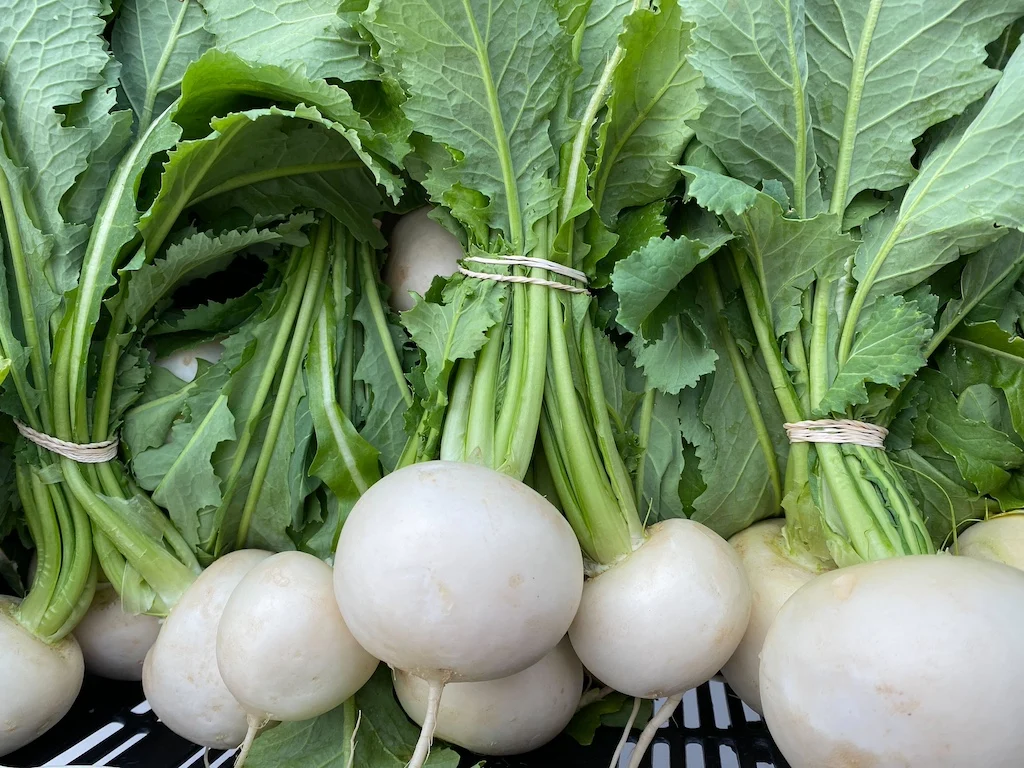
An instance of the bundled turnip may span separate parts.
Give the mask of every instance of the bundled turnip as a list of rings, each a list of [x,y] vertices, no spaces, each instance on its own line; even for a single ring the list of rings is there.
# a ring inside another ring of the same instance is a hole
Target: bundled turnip
[[[734,539],[755,593],[755,613],[746,638],[725,673],[747,695],[757,684],[767,725],[793,768],[832,766],[854,760],[913,765],[1012,764],[1023,745],[1006,719],[980,759],[966,733],[983,733],[994,721],[990,705],[1016,711],[1009,690],[1024,680],[1024,667],[1012,663],[999,669],[976,653],[980,635],[995,639],[988,652],[1007,660],[1021,629],[1003,605],[1024,586],[1018,571],[935,554],[951,527],[988,505],[978,494],[1012,497],[1013,452],[980,436],[977,413],[998,414],[1001,373],[990,367],[989,389],[976,387],[958,402],[947,375],[973,385],[979,374],[943,360],[950,346],[999,348],[991,335],[983,337],[972,321],[991,295],[1014,285],[1024,263],[1015,227],[1023,226],[1024,108],[1018,96],[1024,74],[1024,53],[986,67],[984,46],[1023,10],[1015,2],[959,4],[937,23],[934,11],[881,3],[832,11],[761,6],[745,16],[708,0],[683,0],[696,28],[692,64],[703,74],[705,109],[692,124],[700,142],[684,158],[687,203],[678,211],[673,259],[643,248],[616,264],[613,283],[623,311],[657,327],[665,316],[638,288],[669,272],[678,297],[669,320],[707,337],[714,352],[693,359],[710,367],[678,425],[699,463],[700,493],[685,499],[694,514],[727,536],[784,508],[785,526],[761,525]],[[686,364],[686,356],[655,342],[637,360],[649,376]],[[946,80],[954,60],[961,76],[939,104],[919,83]],[[928,647],[938,635],[941,647],[910,659],[905,649]],[[704,265],[700,254],[725,239],[725,248]],[[958,701],[955,730],[942,701]],[[945,56],[929,56],[940,40]],[[753,671],[760,650],[759,682]]]

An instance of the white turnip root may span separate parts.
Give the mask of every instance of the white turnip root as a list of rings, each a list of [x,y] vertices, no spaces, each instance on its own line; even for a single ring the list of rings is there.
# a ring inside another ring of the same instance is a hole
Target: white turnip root
[[[218,342],[206,342],[192,348],[182,349],[162,358],[156,359],[153,364],[160,367],[164,368],[183,381],[188,382],[193,382],[198,373],[198,359],[214,364],[218,362],[224,353],[224,346]]]
[[[732,689],[750,708],[762,713],[759,685],[759,673],[760,655],[765,636],[778,611],[788,598],[815,576],[816,572],[787,558],[782,549],[781,535],[784,523],[781,519],[760,522],[733,536],[729,542],[738,554],[743,565],[751,590],[751,615],[743,638],[721,672]]]
[[[466,257],[461,244],[453,234],[429,217],[432,208],[428,206],[404,215],[396,224],[392,232],[389,245],[389,254],[384,268],[383,281],[390,289],[390,304],[397,311],[405,311],[412,308],[415,301],[411,291],[422,296],[428,291],[434,276],[449,276],[458,271],[460,259]]]
[[[404,467],[378,481],[357,501],[342,530],[335,560],[335,591],[339,607],[352,634],[366,650],[392,667],[418,676],[430,684],[429,703],[421,737],[410,766],[417,768],[426,760],[442,687],[447,683],[492,680],[515,674],[537,662],[561,640],[575,615],[583,586],[583,559],[572,529],[558,511],[536,491],[508,476],[477,465],[434,461]]]
[[[546,744],[566,727],[576,711],[582,692],[585,673],[567,637],[537,663],[516,674],[492,681],[448,684],[444,689],[438,713],[435,734],[444,740],[482,755],[493,756],[522,754]],[[426,714],[430,686],[422,678],[397,670],[394,674],[395,689],[404,710],[415,722],[422,724]]]
[[[958,555],[999,562],[1019,569],[1024,570],[1024,512],[1015,512],[1001,515],[973,525],[958,536],[957,551]]]
[[[584,666],[602,682],[629,696],[654,699],[681,693],[708,680],[719,671],[741,640],[750,614],[750,590],[738,555],[721,537],[699,523],[684,519],[670,519],[647,528],[648,541],[625,559],[586,583],[580,608],[568,634]]]
[[[53,645],[44,642],[25,629],[11,615],[20,601],[10,596],[0,596],[0,756],[8,754],[33,741],[55,725],[70,709],[81,688],[84,675],[84,661],[77,642],[71,634]]]
[[[765,638],[760,673],[764,716],[774,739],[792,768],[838,768],[849,765],[944,768],[1019,766],[1024,749],[1024,663],[1020,650],[1024,645],[1024,573],[1007,566],[966,557],[920,554],[851,566],[817,576],[786,601]]]
[[[217,636],[217,664],[228,690],[249,714],[250,731],[235,764],[240,768],[257,731],[269,721],[300,721],[314,718],[337,707],[359,690],[370,678],[379,663],[357,643],[344,623],[334,596],[332,568],[312,555],[294,551],[275,554],[254,566],[239,583],[228,600],[220,620]]]
[[[152,616],[131,614],[124,611],[120,598],[112,586],[106,583],[98,585],[90,608],[73,632],[81,648],[87,670],[91,673],[114,680],[138,681],[142,679],[143,662],[148,651],[155,641],[160,630],[160,620]]]
[[[227,688],[218,670],[216,654],[217,628],[224,608],[233,590],[249,570],[272,553],[260,550],[240,550],[223,556],[208,567],[196,580],[170,612],[153,646],[146,656],[143,668],[143,687],[153,711],[172,731],[194,743],[211,748],[227,749],[238,746],[244,740],[248,727],[246,713]]]

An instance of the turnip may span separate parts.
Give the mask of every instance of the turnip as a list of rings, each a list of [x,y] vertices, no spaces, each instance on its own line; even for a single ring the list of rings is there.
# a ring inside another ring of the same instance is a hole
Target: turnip
[[[1001,515],[973,525],[958,536],[956,550],[959,555],[1000,562],[1024,570],[1024,512],[1014,512]]]
[[[751,615],[743,638],[721,672],[732,690],[749,706],[757,712],[762,713],[758,674],[761,651],[765,636],[778,611],[788,598],[816,575],[815,571],[788,558],[784,552],[784,543],[781,536],[784,522],[778,518],[758,523],[730,538],[729,542],[738,554],[745,570],[751,591]]]
[[[53,644],[48,644],[25,629],[12,615],[20,601],[12,597],[0,596],[0,729],[0,756],[10,753],[40,736],[52,727],[69,711],[81,688],[84,674],[83,655],[72,634]]]
[[[145,660],[143,668],[143,688],[152,709],[171,730],[190,741],[206,747],[224,749],[238,746],[244,740],[248,727],[246,713],[227,688],[218,669],[216,654],[217,628],[225,606],[232,592],[248,571],[272,553],[260,550],[241,550],[227,554],[212,564],[200,575],[172,609]]]
[[[569,525],[552,505],[528,486],[493,470],[475,465],[435,461],[400,468],[371,487],[356,503],[341,532],[335,562],[335,594],[344,620],[358,642],[372,655],[429,683],[429,694],[422,732],[410,766],[419,768],[428,755],[443,686],[451,682],[476,682],[508,677],[536,663],[562,639],[578,608],[583,584],[582,556]]]
[[[123,608],[121,600],[111,584],[99,584],[89,610],[74,630],[74,634],[82,651],[86,668],[90,673],[111,679],[137,681],[141,680],[144,658],[160,632],[160,620],[153,616],[129,614]]]
[[[169,355],[155,360],[153,364],[166,369],[180,379],[186,382],[191,382],[196,378],[198,371],[198,361],[202,360],[214,364],[219,361],[224,351],[223,345],[218,342],[206,342],[191,348],[178,350]]]
[[[959,768],[964,766],[1017,767],[1024,752],[1024,665],[1020,651],[1024,643],[1024,574],[1007,566],[966,557],[923,555],[884,560],[850,567],[820,575],[801,588],[783,606],[765,638],[760,671],[764,715],[775,741],[792,768],[836,768],[853,765]]]
[[[553,650],[527,669],[507,677],[490,681],[448,684],[444,689],[437,714],[435,734],[441,738],[478,754],[493,756],[521,754],[537,748],[550,741],[568,725],[579,705],[584,679],[583,669],[567,638],[563,639]],[[429,682],[397,669],[394,674],[395,690],[406,713],[419,724],[424,723],[430,691]]]
[[[653,699],[671,697],[659,713],[667,720],[685,691],[710,679],[730,657],[743,637],[751,610],[751,592],[739,557],[726,541],[701,524],[687,519],[669,519],[648,528],[645,542],[623,560],[587,581],[578,613],[569,630],[569,637],[584,666],[602,682],[630,696]],[[645,749],[638,745],[631,763],[638,765]]]
[[[384,270],[383,279],[390,289],[390,304],[397,312],[411,309],[415,301],[413,294],[425,295],[435,276],[449,276],[458,271],[459,261],[465,257],[462,245],[456,237],[428,216],[432,209],[428,206],[406,214],[397,222],[391,234],[389,254]]]
[[[339,706],[370,679],[379,661],[368,654],[354,639],[343,621],[334,596],[332,569],[313,555],[293,551],[276,554],[258,563],[242,578],[226,603],[218,626],[216,650],[218,668],[227,688],[248,714],[249,731],[235,765],[241,768],[256,733],[269,721],[300,721],[314,718]]]

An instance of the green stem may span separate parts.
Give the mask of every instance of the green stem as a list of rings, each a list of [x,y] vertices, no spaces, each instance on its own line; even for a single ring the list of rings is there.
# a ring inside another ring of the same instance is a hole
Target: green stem
[[[252,518],[260,497],[285,417],[291,407],[291,392],[304,357],[308,349],[313,320],[323,299],[328,250],[331,234],[330,219],[322,221],[317,232],[312,261],[301,303],[301,307],[295,326],[278,393],[274,403],[264,440],[243,509],[235,544],[238,549],[245,547]]]
[[[360,286],[364,296],[368,298],[376,332],[380,339],[381,345],[385,352],[391,372],[402,394],[407,407],[412,407],[415,402],[405,377],[404,370],[392,337],[379,291],[376,278],[377,273],[373,259],[373,252],[367,243],[358,244],[359,254]]]
[[[649,444],[653,417],[653,413],[657,391],[648,386],[644,394],[641,409],[638,435],[640,454],[640,459],[635,476],[634,493],[638,504],[642,504],[644,496],[643,491],[647,448]]]
[[[470,393],[469,408],[469,417],[465,438],[465,460],[492,468],[496,467],[495,445],[496,397],[504,337],[505,321],[498,321],[488,332],[488,339],[478,357]]]
[[[337,384],[338,402],[343,412],[351,418],[353,397],[355,341],[354,305],[354,297],[349,287],[350,276],[355,275],[355,243],[351,233],[341,226],[335,228],[335,252],[332,267],[332,285],[337,315],[342,326],[342,341],[339,355]]]
[[[23,626],[37,636],[46,635],[39,629],[57,586],[61,567],[61,534],[56,514],[49,496],[31,469],[19,462],[16,468],[16,484],[26,519],[33,534],[37,555],[36,571],[29,591],[17,610],[16,616]]]
[[[810,353],[810,394],[809,413],[816,411],[829,385],[827,365],[828,355],[828,323],[829,301],[831,293],[831,284],[820,281],[814,286],[814,294],[812,316],[812,329]]]
[[[566,435],[560,424],[560,420],[551,411],[557,411],[557,407],[546,406],[539,425],[539,430],[542,448],[550,474],[561,508],[577,537],[582,551],[589,557],[596,561],[598,556],[597,549],[587,516],[583,514],[580,504],[568,475],[568,470],[563,460],[567,453],[565,442]]]
[[[823,479],[828,485],[832,501],[845,530],[846,535],[855,551],[866,561],[896,556],[897,552],[888,538],[879,528],[879,522],[865,495],[863,485],[851,471],[845,460],[841,446],[832,444],[818,444],[816,448],[818,463]]]
[[[467,436],[469,429],[471,393],[476,376],[476,359],[464,359],[456,362],[456,366],[440,442],[440,460],[462,462],[466,461]]]

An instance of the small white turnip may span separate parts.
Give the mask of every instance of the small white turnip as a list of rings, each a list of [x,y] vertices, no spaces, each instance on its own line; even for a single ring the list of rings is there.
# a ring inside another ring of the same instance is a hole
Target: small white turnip
[[[152,616],[131,614],[124,611],[120,598],[112,586],[104,583],[98,585],[90,608],[73,632],[81,648],[87,671],[112,680],[141,681],[144,658],[160,632],[160,620]]]
[[[1013,768],[1020,765],[1024,749],[1024,663],[1020,650],[1024,645],[1024,573],[1001,564],[947,555],[916,555],[861,564],[821,574],[800,589],[781,608],[766,637],[762,653],[760,684],[765,719],[781,752],[793,768],[841,768],[849,765],[944,768]]]
[[[235,765],[241,767],[253,736],[267,721],[299,721],[311,719],[334,709],[358,691],[372,675],[379,663],[355,641],[345,624],[334,597],[332,569],[326,563],[309,554],[292,551],[275,554],[254,566],[237,585],[224,608],[217,634],[217,664],[227,688],[249,715],[250,732]]]
[[[335,592],[342,615],[355,638],[372,655],[431,684],[430,704],[411,767],[422,765],[426,758],[442,687],[447,683],[492,680],[512,675],[536,663],[561,640],[575,615],[583,586],[583,558],[571,527],[556,509],[537,492],[513,478],[478,465],[435,461],[404,467],[378,481],[357,501],[342,530],[335,560]]]
[[[1019,569],[1024,570],[1024,512],[1014,512],[1001,515],[973,525],[959,535],[957,542],[957,551],[958,555],[999,562]]]
[[[221,358],[225,348],[218,342],[206,342],[191,348],[181,349],[165,357],[156,359],[153,364],[159,367],[164,368],[183,381],[188,382],[193,382],[198,373],[198,363],[200,359],[215,365]]]
[[[732,689],[750,708],[762,713],[759,686],[760,655],[765,636],[778,611],[788,598],[815,576],[816,572],[793,561],[785,556],[781,537],[784,521],[780,519],[760,522],[733,536],[729,542],[738,554],[743,565],[751,590],[751,615],[743,638],[721,672]]]
[[[55,725],[70,709],[81,688],[84,675],[84,661],[77,642],[71,634],[55,644],[48,644],[27,631],[12,615],[20,601],[12,597],[0,596],[0,756],[8,754],[33,741]]]
[[[466,256],[458,238],[428,216],[433,208],[427,206],[405,215],[397,222],[392,232],[389,244],[389,254],[384,268],[383,281],[390,289],[390,304],[397,311],[405,311],[412,308],[415,301],[412,292],[422,296],[427,292],[435,276],[449,276],[458,271],[459,261]]]
[[[471,683],[453,683],[446,686],[442,694],[435,733],[444,740],[482,755],[495,756],[520,754],[537,748],[550,741],[566,727],[576,711],[581,697],[584,678],[583,667],[566,638],[537,663],[514,675],[496,680]],[[394,672],[395,691],[405,711],[415,722],[422,724],[426,714],[430,685],[422,679],[400,670]]]
[[[240,550],[223,556],[208,567],[196,580],[170,612],[154,644],[146,656],[143,668],[143,689],[154,712],[172,731],[194,743],[211,748],[225,749],[238,746],[244,740],[248,727],[246,713],[227,688],[219,672],[216,655],[217,628],[224,608],[233,590],[249,570],[272,553],[260,550]]]

